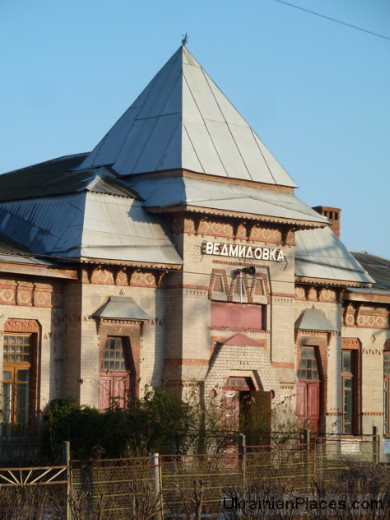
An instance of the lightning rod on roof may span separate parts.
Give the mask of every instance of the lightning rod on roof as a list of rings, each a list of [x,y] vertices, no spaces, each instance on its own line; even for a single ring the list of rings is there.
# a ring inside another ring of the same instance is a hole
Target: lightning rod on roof
[[[186,45],[188,41],[188,33],[185,33],[184,37],[182,39],[182,45],[185,46],[186,46]]]

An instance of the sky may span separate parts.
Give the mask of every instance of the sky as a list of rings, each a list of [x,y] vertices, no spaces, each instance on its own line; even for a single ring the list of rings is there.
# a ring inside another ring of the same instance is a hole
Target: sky
[[[349,249],[367,251],[390,259],[389,205],[390,184],[390,0],[288,0],[289,5],[279,0],[201,0],[184,2],[175,0],[110,0],[0,0],[0,57],[2,68],[0,92],[0,169],[2,173],[64,155],[90,151],[111,127],[180,45],[183,34],[188,33],[188,48],[299,186],[296,194],[310,206],[325,205],[341,208],[341,238]]]

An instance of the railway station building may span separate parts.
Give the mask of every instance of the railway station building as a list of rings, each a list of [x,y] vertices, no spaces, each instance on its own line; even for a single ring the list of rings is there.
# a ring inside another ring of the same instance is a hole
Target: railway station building
[[[252,397],[256,407],[274,410],[288,406],[300,426],[307,426],[314,432],[331,432],[358,437],[376,427],[381,434],[390,435],[390,261],[365,253],[348,251],[340,239],[341,209],[323,206],[311,208],[295,195],[297,185],[185,46],[179,48],[126,111],[90,153],[67,156],[0,175],[0,324],[1,422],[27,424],[36,421],[44,408],[53,398],[73,397],[80,403],[106,409],[114,398],[124,407],[129,394],[142,397],[146,387],[164,385],[184,398],[195,392],[199,399],[220,402],[238,415],[244,398]]]

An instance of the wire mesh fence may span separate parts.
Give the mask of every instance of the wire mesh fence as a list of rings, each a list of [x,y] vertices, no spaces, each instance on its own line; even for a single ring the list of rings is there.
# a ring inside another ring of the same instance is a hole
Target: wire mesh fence
[[[85,496],[86,506],[92,511],[100,500],[100,507],[104,512],[115,511],[115,518],[131,518],[142,502],[146,508],[148,502],[148,508],[157,507],[156,498],[158,491],[156,484],[157,480],[154,475],[155,468],[151,463],[150,457],[138,457],[136,458],[108,459],[71,462],[71,489],[74,496]],[[100,498],[104,496],[104,504]]]
[[[305,492],[312,489],[313,483],[320,484],[336,482],[349,467],[352,462],[368,463],[376,462],[377,440],[371,437],[355,439],[329,438],[317,438],[312,442],[297,442],[297,438],[291,438],[287,442],[246,446],[242,444],[231,447],[223,453],[162,455],[148,458],[105,460],[84,463],[72,462],[72,489],[76,492],[89,492],[91,503],[104,494],[107,502],[106,511],[116,510],[116,518],[130,518],[129,513],[135,516],[138,508],[160,511],[172,518],[178,518],[187,511],[201,507],[203,515],[216,514],[221,506],[222,497],[230,493],[232,489],[247,489],[254,486],[266,487],[269,492]]]
[[[162,456],[160,460],[161,468],[161,486],[163,498],[164,509],[172,515],[178,515],[182,512],[183,506],[188,509],[192,504],[201,503],[204,514],[212,513],[219,509],[224,488],[242,485],[241,463],[236,453],[215,454],[211,455],[203,454],[183,455],[174,457]]]
[[[219,514],[223,498],[250,489],[256,489],[268,494],[309,492],[314,486],[337,485],[351,475],[351,464],[355,473],[379,461],[379,438],[371,436],[348,439],[334,436],[316,438],[312,440],[295,438],[253,446],[246,446],[242,435],[241,442],[231,446],[222,453],[161,455],[155,454],[148,457],[78,461],[70,461],[69,465],[43,468],[8,468],[0,470],[0,512],[12,506],[25,512],[21,515],[3,517],[28,520],[79,520],[99,518],[103,520],[127,520],[191,518],[211,517]],[[25,511],[28,503],[35,516]]]

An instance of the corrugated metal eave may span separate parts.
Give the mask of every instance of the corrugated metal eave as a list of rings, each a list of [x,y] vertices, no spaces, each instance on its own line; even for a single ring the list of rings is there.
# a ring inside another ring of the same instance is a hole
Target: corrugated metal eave
[[[139,261],[129,260],[123,260],[102,258],[98,258],[82,256],[79,259],[80,263],[99,264],[104,263],[112,265],[130,266],[139,267],[147,267],[159,269],[175,270],[179,270],[183,268],[183,264],[174,263],[154,262]]]
[[[350,280],[330,278],[325,277],[305,276],[296,274],[295,277],[296,282],[305,284],[324,285],[338,286],[347,287],[355,287],[368,288],[372,285],[370,282],[366,282]]]
[[[186,211],[196,213],[204,213],[212,215],[224,216],[242,218],[267,222],[283,224],[299,225],[300,229],[310,229],[324,227],[325,223],[321,222],[294,218],[275,217],[263,214],[248,213],[228,210],[211,208],[203,206],[193,206],[182,204],[183,205],[168,206],[164,207],[160,206],[152,207],[147,207],[148,211],[159,214],[168,213],[181,212]]]

